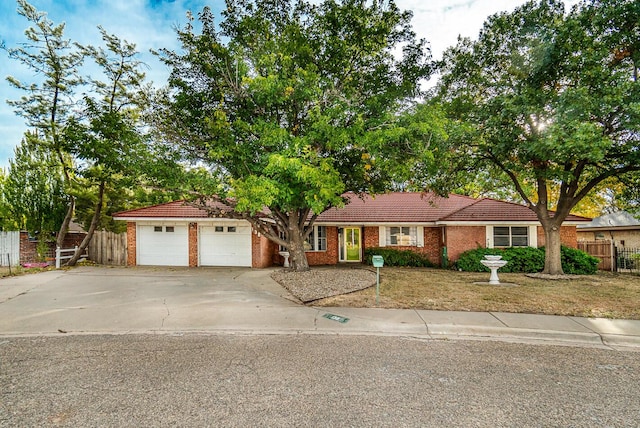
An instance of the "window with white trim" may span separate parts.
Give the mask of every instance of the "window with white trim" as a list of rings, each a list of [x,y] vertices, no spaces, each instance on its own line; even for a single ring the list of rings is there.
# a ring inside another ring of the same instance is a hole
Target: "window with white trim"
[[[319,226],[315,225],[317,226],[313,226],[313,230],[305,241],[304,247],[305,251],[326,251],[327,247],[326,226]]]
[[[529,246],[529,228],[526,226],[493,226],[493,245],[495,248],[518,247],[524,247]]]
[[[386,227],[386,246],[417,246],[417,227],[401,226],[392,226],[390,227]]]

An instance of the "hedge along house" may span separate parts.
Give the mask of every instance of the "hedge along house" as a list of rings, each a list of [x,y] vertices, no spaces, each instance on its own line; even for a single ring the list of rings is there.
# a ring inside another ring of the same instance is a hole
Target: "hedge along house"
[[[349,201],[343,208],[333,208],[319,215],[307,242],[307,257],[310,265],[329,265],[362,261],[365,248],[384,247],[415,251],[422,254],[438,266],[442,263],[443,255],[450,261],[455,261],[462,252],[480,247],[499,248],[514,246],[527,246],[536,247],[544,245],[544,232],[534,213],[525,206],[487,198],[479,199],[456,195],[444,198],[422,193],[398,192],[374,196],[347,194]],[[243,266],[261,268],[284,263],[278,246],[256,232],[247,221],[207,216],[205,211],[178,201],[114,214],[114,219],[127,221],[128,265],[213,266]],[[562,244],[575,248],[577,244],[576,226],[591,220],[570,214],[561,230]]]

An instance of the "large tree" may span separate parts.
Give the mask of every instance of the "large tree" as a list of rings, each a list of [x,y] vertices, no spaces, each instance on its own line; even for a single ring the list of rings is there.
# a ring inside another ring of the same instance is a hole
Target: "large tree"
[[[32,127],[38,135],[37,142],[42,149],[52,154],[63,174],[67,199],[67,207],[66,214],[58,232],[57,245],[61,246],[74,212],[75,200],[71,191],[73,178],[72,173],[73,166],[71,158],[64,149],[65,143],[62,131],[68,119],[75,101],[74,94],[82,80],[79,74],[79,68],[85,58],[80,49],[69,40],[64,38],[65,24],[55,24],[47,18],[46,13],[39,11],[24,0],[17,0],[19,14],[25,17],[32,25],[25,31],[26,41],[17,47],[7,49],[9,56],[25,66],[35,74],[37,81],[30,83],[21,81],[14,77],[7,77],[8,82],[13,86],[24,91],[25,95],[20,99],[7,102],[16,109],[16,113],[26,119],[28,126]]]
[[[101,220],[106,193],[109,188],[123,191],[140,182],[140,174],[143,164],[147,161],[145,139],[140,118],[146,103],[144,80],[145,76],[141,69],[142,64],[137,58],[138,53],[134,45],[108,33],[99,27],[106,48],[87,47],[83,48],[86,57],[94,59],[104,77],[95,76],[86,80],[91,83],[91,91],[84,96],[80,113],[71,118],[64,129],[65,150],[72,154],[76,160],[76,174],[83,179],[85,197],[88,189],[90,198],[83,198],[93,202],[92,217],[85,237],[67,264],[73,266],[84,252]]]
[[[637,77],[640,57],[640,3],[634,0],[588,0],[576,5],[567,14],[561,1],[543,0],[525,4],[511,12],[494,15],[487,20],[477,40],[461,39],[456,46],[446,52],[441,66],[442,78],[438,90],[447,113],[463,129],[452,152],[473,162],[473,167],[486,169],[506,176],[524,201],[536,214],[544,229],[546,245],[545,274],[562,274],[560,227],[573,208],[595,188],[606,180],[622,178],[640,168],[640,84]],[[533,194],[526,189],[534,188]]]
[[[393,132],[398,113],[407,102],[419,95],[419,84],[430,72],[429,54],[424,41],[417,41],[410,25],[411,13],[399,11],[393,1],[327,0],[315,5],[305,1],[228,0],[218,28],[208,7],[198,14],[200,31],[196,31],[194,22],[177,32],[183,51],[161,51],[161,56],[171,69],[168,105],[158,116],[165,121],[157,124],[165,139],[178,145],[188,160],[209,167],[212,185],[199,189],[202,197],[197,203],[214,214],[248,220],[255,229],[290,251],[293,270],[309,269],[303,245],[317,216],[330,207],[343,205],[343,192],[380,191],[391,184],[393,168],[389,158],[383,158],[385,136],[396,141],[403,139]],[[412,142],[403,141],[403,161],[408,161],[409,153],[420,153],[420,148],[406,150]],[[219,205],[205,204],[206,199],[214,199]]]
[[[66,211],[66,195],[64,191],[64,180],[62,171],[57,160],[49,151],[44,149],[36,134],[27,132],[22,142],[14,150],[14,158],[9,160],[9,169],[2,186],[2,200],[6,205],[4,224],[14,230],[26,230],[35,236],[39,235],[46,240],[50,240],[50,233],[57,231],[64,220]]]

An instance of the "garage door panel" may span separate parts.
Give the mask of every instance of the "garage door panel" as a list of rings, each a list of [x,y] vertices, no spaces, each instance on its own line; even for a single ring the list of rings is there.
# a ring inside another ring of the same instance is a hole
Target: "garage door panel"
[[[138,265],[169,266],[188,266],[188,230],[187,226],[176,225],[172,226],[140,225],[138,229],[137,245],[138,249]]]
[[[203,226],[200,229],[199,244],[200,266],[251,266],[251,230],[250,226],[238,225],[220,225],[216,226]]]

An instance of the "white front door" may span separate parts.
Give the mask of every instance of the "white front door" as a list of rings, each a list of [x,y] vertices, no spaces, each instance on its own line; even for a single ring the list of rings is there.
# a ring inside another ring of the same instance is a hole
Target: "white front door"
[[[204,226],[199,227],[199,266],[240,266],[251,267],[252,263],[251,230],[250,225],[241,223],[237,224],[222,223],[218,225]]]
[[[137,230],[137,265],[183,266],[189,266],[188,251],[188,229],[187,225],[138,225]]]

